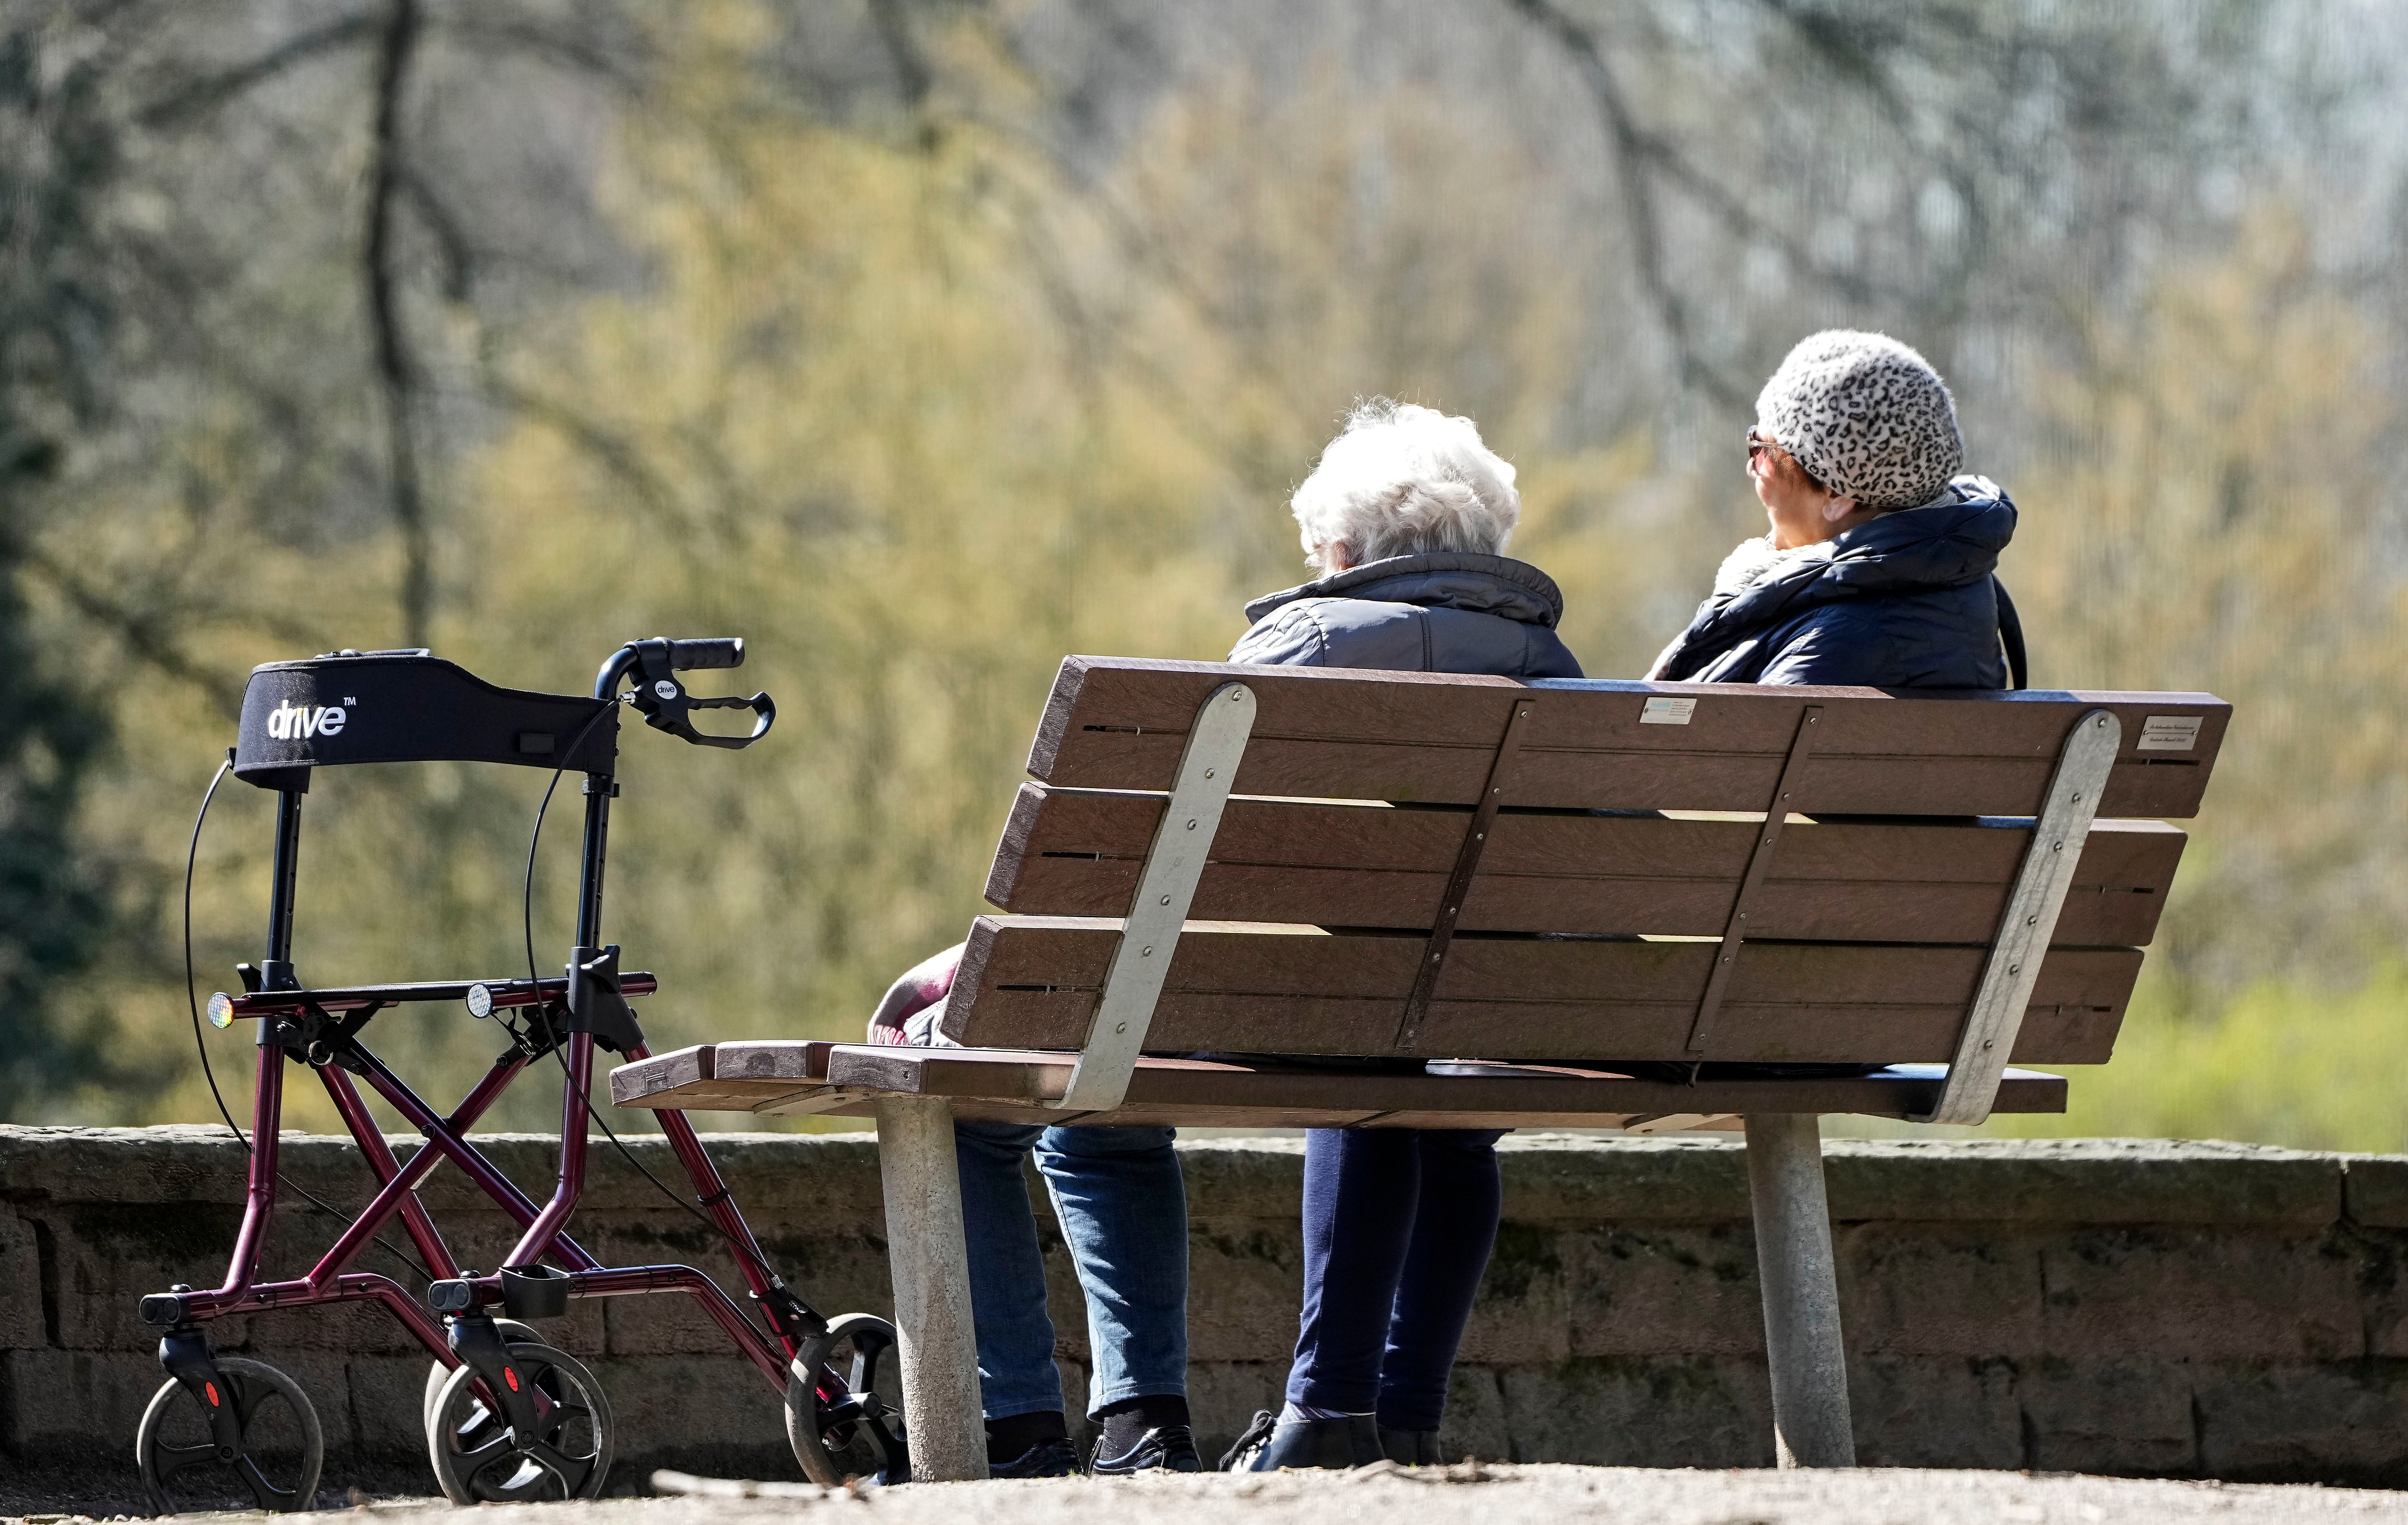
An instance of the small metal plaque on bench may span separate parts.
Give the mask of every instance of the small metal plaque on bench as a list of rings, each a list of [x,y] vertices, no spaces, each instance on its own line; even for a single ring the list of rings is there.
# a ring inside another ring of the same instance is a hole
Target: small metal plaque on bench
[[[1686,726],[1690,723],[1698,701],[1695,697],[1653,697],[1643,700],[1641,724]]]
[[[2152,715],[2145,717],[2136,749],[2142,751],[2190,751],[2194,749],[2201,725],[2201,716]]]

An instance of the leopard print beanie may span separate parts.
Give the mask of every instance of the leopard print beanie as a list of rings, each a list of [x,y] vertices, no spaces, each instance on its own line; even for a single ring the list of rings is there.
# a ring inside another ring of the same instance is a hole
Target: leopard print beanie
[[[1829,329],[1809,337],[1795,346],[1768,382],[1756,401],[1757,426],[1828,488],[1877,511],[1914,508],[1933,500],[1961,468],[1964,453],[1950,394],[1936,371],[1914,350],[1882,334]]]

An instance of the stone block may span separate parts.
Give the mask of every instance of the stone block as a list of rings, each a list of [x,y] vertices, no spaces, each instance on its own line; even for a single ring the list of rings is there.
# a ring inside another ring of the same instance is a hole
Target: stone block
[[[2027,1470],[2149,1475],[2195,1475],[2200,1464],[2188,1364],[2180,1360],[2136,1359],[2071,1360],[2047,1358],[2018,1364],[2014,1388],[2024,1428],[2024,1466]]]
[[[831,1318],[845,1313],[867,1312],[889,1317],[893,1310],[893,1289],[885,1243],[882,1236],[857,1225],[824,1226],[808,1222],[754,1222],[751,1223],[767,1263],[806,1302]],[[698,1263],[728,1286],[741,1285],[731,1253],[722,1249]]]
[[[1508,1420],[1503,1382],[1504,1368],[1458,1363],[1450,1374],[1448,1400],[1440,1440],[1441,1454],[1451,1460],[1466,1458],[1502,1459],[1512,1454],[1512,1433]]]
[[[120,1203],[68,1200],[31,1207],[50,1239],[57,1303],[56,1338],[64,1348],[86,1350],[149,1349],[158,1337],[137,1316],[138,1299],[179,1283],[209,1288],[222,1281],[239,1222],[239,1208],[215,1202],[136,1201]],[[277,1230],[290,1230],[293,1216],[280,1214]],[[271,1234],[271,1244],[289,1235]]]
[[[150,1129],[62,1128],[0,1125],[0,1197],[19,1201],[116,1203],[195,1201],[237,1203],[242,1200],[244,1151],[222,1128],[182,1126]]]
[[[1247,1220],[1296,1223],[1300,1211],[1304,1141],[1300,1138],[1214,1138],[1182,1141],[1179,1149],[1191,1221],[1216,1223]]]
[[[2343,1174],[2338,1156],[2238,1144],[2135,1139],[2069,1139],[2008,1141],[1833,1141],[1824,1145],[1831,1212],[1837,1221],[2003,1221],[2116,1224],[2327,1225],[2340,1219]]]
[[[2329,1235],[2291,1236],[2264,1232],[2220,1232],[2206,1227],[2077,1228],[2046,1243],[2041,1252],[2046,1348],[2070,1360],[2113,1355],[2186,1360],[2261,1359],[2297,1360],[2351,1360],[2363,1353],[2364,1336],[2352,1255]]]
[[[652,1466],[666,1466],[715,1475],[799,1479],[803,1476],[785,1436],[782,1398],[753,1366],[740,1360],[677,1357],[613,1358],[593,1365],[611,1404],[620,1465],[638,1469],[628,1475],[639,1477]]]
[[[1209,1466],[1228,1449],[1259,1411],[1276,1411],[1282,1406],[1289,1362],[1283,1352],[1277,1360],[1191,1362],[1188,1376],[1188,1399],[1198,1448]]]
[[[1569,1267],[1570,1293],[1564,1319],[1567,1350],[1573,1358],[1739,1356],[1762,1359],[1762,1315],[1753,1235],[1744,1224],[1655,1223],[1632,1220],[1600,1231],[1566,1232],[1560,1237]]]
[[[2192,1367],[2201,1468],[2209,1475],[2234,1480],[2297,1481],[2311,1479],[2357,1487],[2396,1489],[2408,1485],[2408,1361],[2386,1360],[2341,1364],[2214,1363]]]
[[[2014,1469],[2023,1465],[2023,1439],[2014,1365],[2002,1360],[1892,1355],[1858,1355],[1849,1362],[1851,1414],[1860,1466]]]
[[[1302,1289],[1302,1247],[1300,1229],[1294,1221],[1279,1226],[1217,1219],[1191,1224],[1190,1255],[1189,1343],[1191,1361],[1284,1362],[1296,1343]]]
[[[602,1216],[579,1243],[607,1266],[683,1265],[701,1270],[748,1315],[752,1311],[748,1289],[720,1236],[681,1214],[665,1211]],[[607,1348],[612,1357],[735,1354],[733,1343],[691,1293],[681,1290],[662,1291],[571,1302],[572,1315],[597,1314],[607,1321]]]
[[[30,1349],[0,1353],[0,1455],[126,1468],[144,1407],[166,1378],[150,1350],[107,1352]]]
[[[0,1207],[0,1350],[38,1348],[50,1344],[46,1328],[44,1276],[39,1239],[34,1223]]]
[[[1983,1358],[2040,1354],[2045,1347],[2042,1298],[2040,1237],[2022,1226],[1859,1222],[1842,1226],[1835,1234],[1844,1328],[1850,1349],[1877,1354]]]
[[[1517,1367],[1505,1371],[1501,1385],[1506,1425],[1512,1441],[1512,1460],[1621,1466],[1760,1467],[1773,1463],[1769,1375],[1762,1362],[1732,1358],[1674,1359],[1609,1358],[1568,1361],[1548,1367]]]
[[[422,1404],[433,1359],[423,1356],[353,1356],[343,1361],[341,1401],[348,1416],[351,1443],[340,1454],[330,1449],[327,1482],[339,1488],[347,1483],[343,1472],[361,1463],[408,1463],[426,1468],[426,1444]],[[322,1412],[334,1405],[334,1397],[312,1394]],[[426,1487],[434,1487],[430,1472]]]
[[[1576,1295],[1570,1277],[1567,1253],[1575,1238],[1544,1226],[1512,1219],[1501,1225],[1458,1355],[1464,1360],[1496,1366],[1558,1361],[1570,1355],[1570,1334]]]
[[[2344,1212],[2352,1222],[2373,1229],[2408,1229],[2408,1155],[2350,1155],[2342,1157]]]
[[[1728,1140],[1668,1136],[1610,1139],[1540,1133],[1510,1136],[1498,1144],[1508,1220],[1526,1222],[1557,1222],[1594,1227],[1624,1220],[1668,1222],[1745,1220],[1750,1216],[1743,1147]]]
[[[1096,1405],[1093,1394],[1092,1369],[1083,1363],[1057,1357],[1055,1365],[1063,1397],[1065,1417],[1083,1455],[1090,1451],[1100,1427],[1088,1420],[1087,1415]]]
[[[2338,1238],[2352,1254],[2357,1283],[2356,1290],[2365,1331],[2367,1355],[2376,1358],[2408,1357],[2408,1230],[2352,1225]]]

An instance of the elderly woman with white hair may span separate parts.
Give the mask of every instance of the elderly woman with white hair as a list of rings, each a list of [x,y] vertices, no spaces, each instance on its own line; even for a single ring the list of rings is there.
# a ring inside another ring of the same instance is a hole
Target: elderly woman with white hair
[[[1502,555],[1520,514],[1512,467],[1486,449],[1471,421],[1378,398],[1358,406],[1291,502],[1308,561],[1323,577],[1248,605],[1253,626],[1230,655],[1238,662],[1494,674],[1516,678],[1579,678],[1583,670],[1555,632],[1563,607],[1555,583],[1539,568]],[[1352,1467],[1387,1458],[1409,1465],[1434,1461],[1451,1366],[1495,1240],[1502,1201],[1493,1129],[1313,1129],[1308,1133],[1304,1191],[1305,1285],[1299,1335],[1282,1410],[1261,1413],[1223,1463],[1233,1470]]]
[[[1198,1468],[1185,1402],[1187,1227],[1182,1174],[1167,1128],[1056,1128],[963,1121],[955,1127],[984,1415],[996,1476],[1057,1476],[1081,1467],[1068,1443],[1042,1258],[1021,1167],[1033,1150],[1086,1299],[1095,1372],[1089,1411],[1102,1430],[1086,1469],[1100,1474]],[[1545,573],[1502,555],[1520,513],[1512,467],[1486,449],[1471,421],[1380,398],[1358,404],[1291,502],[1314,582],[1253,601],[1232,662],[1576,678],[1582,669],[1554,632],[1562,598]],[[1313,1130],[1308,1138],[1305,1199],[1306,1290],[1297,1353],[1281,1414],[1263,1413],[1223,1464],[1262,1470],[1433,1460],[1450,1367],[1495,1237],[1502,1200],[1491,1130]],[[870,1041],[929,1045],[961,952],[956,946],[899,978],[870,1022]]]

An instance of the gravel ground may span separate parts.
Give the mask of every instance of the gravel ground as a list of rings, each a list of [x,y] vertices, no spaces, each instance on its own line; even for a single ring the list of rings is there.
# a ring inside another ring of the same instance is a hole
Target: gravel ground
[[[1474,1463],[1411,1473],[1383,1465],[1349,1474],[1216,1475],[917,1486],[848,1495],[795,1484],[758,1485],[757,1496],[677,1496],[455,1511],[437,1501],[385,1501],[325,1517],[367,1525],[500,1525],[507,1515],[525,1514],[519,1525],[744,1525],[805,1518],[830,1525],[1118,1525],[1140,1518],[1148,1525],[1395,1525],[1410,1514],[1434,1509],[1484,1525],[1542,1525],[1577,1518],[1651,1525],[1967,1525],[2215,1520],[2220,1522],[2408,1521],[2408,1494],[2314,1487],[2238,1485],[1969,1471],[1713,1472]],[[265,1520],[263,1516],[193,1517],[216,1522]],[[16,1517],[54,1523],[79,1517]]]

